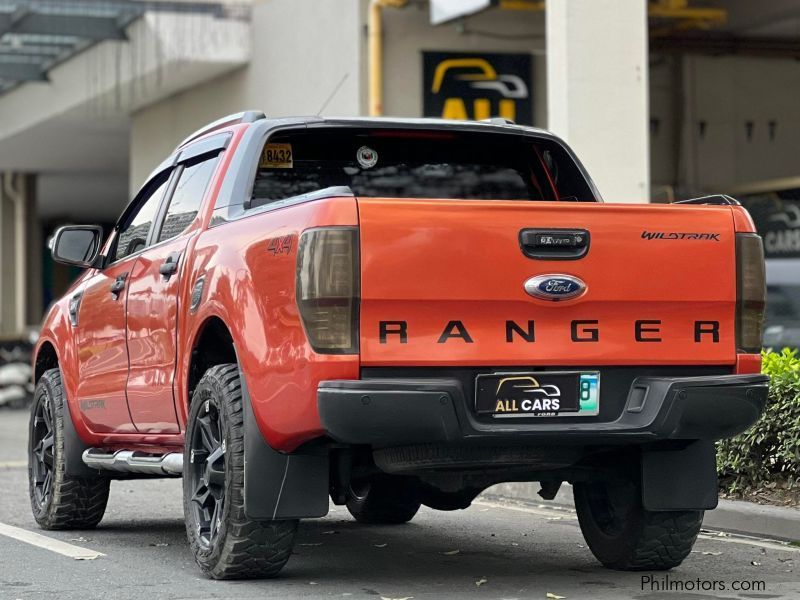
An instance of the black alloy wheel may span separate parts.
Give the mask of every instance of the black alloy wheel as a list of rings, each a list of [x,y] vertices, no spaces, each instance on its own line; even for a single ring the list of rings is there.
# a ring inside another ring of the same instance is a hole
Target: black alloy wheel
[[[190,466],[188,474],[193,492],[191,499],[191,504],[199,541],[201,545],[210,548],[215,544],[222,522],[225,508],[226,470],[225,460],[226,442],[223,436],[219,408],[213,400],[207,399],[197,418],[197,423],[190,441]]]
[[[36,404],[31,425],[30,449],[31,482],[34,501],[41,507],[46,506],[52,493],[53,485],[55,464],[54,453],[55,439],[54,416],[52,403],[47,395],[40,395]]]
[[[71,427],[70,417],[59,369],[53,368],[44,372],[37,381],[32,405],[28,431],[28,486],[33,516],[39,526],[47,530],[69,530],[93,528],[103,519],[109,495],[109,479],[87,468],[76,467],[75,461],[79,461],[82,448],[75,448],[74,444],[80,443]],[[73,461],[72,466],[67,465],[70,454]]]
[[[212,365],[205,373],[193,391],[185,440],[183,491],[187,537],[192,554],[203,572],[215,579],[241,579],[275,577],[291,556],[298,520],[260,520],[249,518],[245,511],[244,490],[245,466],[245,434],[244,419],[245,407],[240,374],[237,364]],[[275,480],[274,485],[281,485],[281,480]]]

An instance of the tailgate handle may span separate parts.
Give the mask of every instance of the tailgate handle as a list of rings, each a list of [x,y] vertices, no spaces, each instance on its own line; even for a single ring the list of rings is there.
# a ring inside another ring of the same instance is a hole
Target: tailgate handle
[[[588,253],[590,242],[590,235],[588,231],[583,229],[548,229],[528,228],[520,231],[519,238],[520,244],[523,254],[529,258],[547,260],[573,260],[582,258]]]

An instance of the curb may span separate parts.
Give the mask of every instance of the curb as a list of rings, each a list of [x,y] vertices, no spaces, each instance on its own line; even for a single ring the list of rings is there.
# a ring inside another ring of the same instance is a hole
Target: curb
[[[760,505],[742,501],[720,499],[717,509],[705,513],[702,527],[716,530],[758,537],[770,538],[787,541],[800,541],[800,509]],[[539,484],[535,482],[530,483],[508,483],[498,484],[487,489],[483,494],[487,496],[540,505],[551,505],[574,509],[571,484],[564,483],[553,501],[543,500],[538,494]]]

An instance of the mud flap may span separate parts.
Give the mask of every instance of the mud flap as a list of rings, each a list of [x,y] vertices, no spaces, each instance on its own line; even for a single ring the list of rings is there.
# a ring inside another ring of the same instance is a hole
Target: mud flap
[[[256,421],[244,375],[240,372],[243,396],[245,447],[244,490],[245,512],[249,518],[257,520],[285,520],[289,519],[323,517],[329,512],[329,459],[327,451],[285,454],[272,449],[263,437]]]
[[[716,508],[718,499],[715,444],[711,441],[702,440],[693,442],[681,450],[643,450],[641,466],[642,470],[642,501],[645,509],[651,511],[708,510]]]
[[[64,446],[65,454],[64,461],[65,467],[64,472],[68,477],[79,478],[93,478],[98,476],[101,472],[86,465],[83,461],[82,455],[84,451],[90,448],[80,437],[76,430],[72,419],[68,401],[66,395],[66,391],[63,391],[62,396],[63,403],[56,408],[62,413],[63,423]]]

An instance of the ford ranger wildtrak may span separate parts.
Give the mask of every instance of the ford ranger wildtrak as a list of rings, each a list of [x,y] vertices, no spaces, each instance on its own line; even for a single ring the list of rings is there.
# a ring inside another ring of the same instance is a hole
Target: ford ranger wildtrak
[[[765,278],[762,245],[747,212],[732,198],[715,196],[669,205],[605,204],[574,153],[554,134],[500,120],[485,122],[317,117],[272,119],[251,111],[221,119],[191,136],[157,167],[104,241],[100,227],[70,225],[58,229],[51,242],[54,259],[86,270],[46,315],[34,357],[36,390],[30,425],[30,493],[34,518],[44,529],[84,529],[101,522],[112,479],[182,476],[186,528],[191,551],[202,570],[214,578],[268,577],[277,574],[290,556],[299,519],[325,516],[331,501],[345,506],[360,523],[387,524],[409,522],[421,505],[440,510],[465,509],[482,490],[501,481],[540,481],[542,498],[552,499],[564,481],[572,483],[581,530],[598,561],[613,569],[670,569],[689,555],[705,511],[717,505],[714,441],[738,434],[755,422],[765,406],[768,380],[759,373]]]

